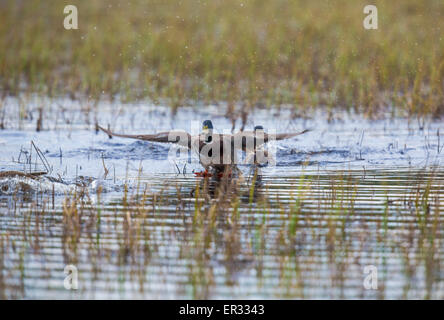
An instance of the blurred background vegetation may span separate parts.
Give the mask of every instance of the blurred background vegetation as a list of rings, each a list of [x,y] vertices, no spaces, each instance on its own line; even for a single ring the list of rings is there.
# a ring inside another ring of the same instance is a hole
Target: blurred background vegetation
[[[222,102],[245,107],[290,105],[302,114],[314,108],[323,108],[331,113],[338,108],[357,111],[370,117],[377,117],[388,112],[398,115],[427,115],[440,116],[444,111],[444,0],[365,1],[355,0],[314,1],[292,0],[195,0],[117,1],[4,0],[0,2],[0,89],[4,96],[32,92],[47,96],[68,95],[75,99],[83,95],[93,99],[116,98],[125,101],[144,99],[165,103],[174,108],[189,104]],[[363,7],[368,4],[376,4],[379,16],[379,30],[363,29]],[[65,30],[63,8],[69,4],[77,5],[79,15],[79,30]]]

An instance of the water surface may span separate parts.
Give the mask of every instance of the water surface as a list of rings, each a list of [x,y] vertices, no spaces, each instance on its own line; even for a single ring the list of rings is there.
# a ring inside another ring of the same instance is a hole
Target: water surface
[[[41,150],[48,162],[53,180],[40,179],[33,191],[0,195],[0,298],[259,298],[375,298],[427,298],[442,299],[444,295],[444,248],[442,196],[444,173],[441,162],[444,130],[441,123],[432,121],[418,122],[404,119],[371,121],[350,114],[330,123],[321,113],[307,119],[292,118],[289,110],[258,110],[249,116],[247,130],[260,123],[267,129],[282,132],[312,128],[311,132],[297,138],[275,143],[277,166],[262,168],[257,176],[249,166],[240,166],[241,174],[230,181],[208,181],[195,177],[192,171],[201,169],[196,157],[168,160],[169,145],[113,138],[94,131],[95,121],[124,133],[147,133],[178,128],[190,131],[195,123],[211,117],[218,131],[231,128],[231,122],[225,118],[223,106],[210,106],[205,109],[182,108],[174,115],[169,109],[144,103],[130,104],[100,102],[98,106],[87,108],[84,104],[62,99],[57,101],[29,100],[21,113],[17,100],[8,98],[4,109],[7,129],[0,132],[0,170],[40,171],[46,169],[35,152],[31,153],[31,140]],[[79,278],[79,290],[66,290],[63,286],[65,265],[77,266]],[[376,266],[378,274],[378,290],[367,290],[364,285],[366,266]],[[35,132],[36,110],[43,103],[48,103],[49,109],[41,132]]]

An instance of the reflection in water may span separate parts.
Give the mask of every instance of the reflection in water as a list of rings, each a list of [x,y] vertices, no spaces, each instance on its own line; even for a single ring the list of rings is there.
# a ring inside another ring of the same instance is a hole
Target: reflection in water
[[[260,195],[262,184],[262,177],[261,170],[258,166],[253,166],[247,175],[243,174],[237,167],[233,167],[223,174],[218,175],[216,174],[211,175],[202,180],[200,184],[200,189],[211,198],[214,199],[232,197],[238,194],[243,201],[246,202],[256,201]],[[194,195],[195,190],[193,190],[192,195]]]

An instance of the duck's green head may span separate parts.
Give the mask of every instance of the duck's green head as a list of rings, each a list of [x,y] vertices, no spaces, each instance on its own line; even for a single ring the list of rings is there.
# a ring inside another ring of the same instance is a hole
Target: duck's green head
[[[213,125],[211,120],[205,120],[203,123],[203,131],[207,130],[211,130],[213,129]]]

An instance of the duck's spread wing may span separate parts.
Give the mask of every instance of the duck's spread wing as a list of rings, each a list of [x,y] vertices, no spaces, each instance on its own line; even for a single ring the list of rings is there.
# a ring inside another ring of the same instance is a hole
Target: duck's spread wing
[[[291,138],[305,133],[311,130],[307,129],[300,132],[294,133],[285,133],[275,134],[259,133],[251,131],[247,131],[239,132],[234,135],[235,140],[237,140],[237,143],[234,142],[235,148],[240,146],[243,151],[248,153],[254,150],[258,147],[272,140],[282,140]]]
[[[115,133],[110,130],[104,128],[100,126],[97,127],[104,132],[110,137],[118,137],[134,139],[153,142],[166,143],[176,143],[187,148],[191,148],[191,135],[184,131],[178,130],[171,131],[154,134],[132,135]]]
[[[291,138],[305,133],[310,131],[310,129],[307,129],[300,132],[294,133],[283,133],[272,135],[266,135],[266,142],[270,139],[278,140],[282,140]]]

